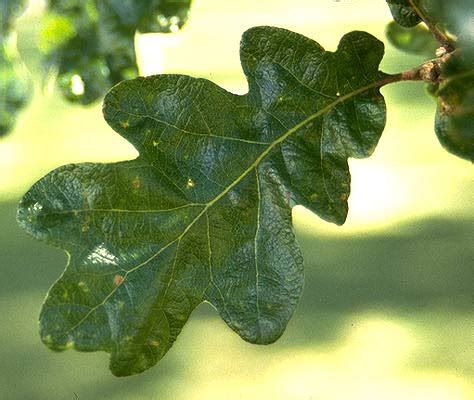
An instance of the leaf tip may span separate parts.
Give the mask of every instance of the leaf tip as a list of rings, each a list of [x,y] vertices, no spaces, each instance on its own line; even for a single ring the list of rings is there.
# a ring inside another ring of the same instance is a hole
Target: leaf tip
[[[67,336],[68,335],[57,338],[50,333],[45,332],[44,330],[41,334],[41,340],[44,345],[49,349],[56,352],[60,352],[71,349],[75,349],[76,344],[72,338]]]
[[[254,323],[245,325],[247,326],[240,326],[240,324],[232,323],[226,321],[231,328],[245,341],[253,344],[266,345],[276,342],[282,335],[286,327],[286,323],[282,323],[283,321],[266,317],[260,316]]]

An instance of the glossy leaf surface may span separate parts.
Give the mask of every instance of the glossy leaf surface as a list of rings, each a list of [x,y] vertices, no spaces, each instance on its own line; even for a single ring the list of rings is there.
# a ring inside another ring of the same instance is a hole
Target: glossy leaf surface
[[[53,350],[108,351],[111,355],[110,368],[114,374],[122,376],[138,373],[154,365],[170,348],[195,307],[204,300],[212,303],[227,324],[244,339],[252,343],[271,343],[280,337],[295,309],[303,287],[303,261],[292,228],[291,207],[297,204],[303,205],[329,221],[342,225],[346,217],[350,183],[347,157],[368,157],[373,151],[385,125],[385,103],[378,89],[388,77],[377,69],[383,55],[383,44],[365,32],[352,32],[343,37],[336,52],[328,52],[312,40],[287,30],[269,27],[258,27],[245,32],[241,44],[241,62],[249,83],[249,93],[243,96],[230,93],[209,81],[180,75],[161,75],[122,82],[111,90],[104,101],[104,116],[110,126],[136,147],[140,155],[135,160],[111,164],[77,164],[60,167],[36,183],[22,199],[18,213],[19,223],[33,236],[66,250],[71,257],[64,273],[50,290],[40,315],[41,336],[44,343]]]

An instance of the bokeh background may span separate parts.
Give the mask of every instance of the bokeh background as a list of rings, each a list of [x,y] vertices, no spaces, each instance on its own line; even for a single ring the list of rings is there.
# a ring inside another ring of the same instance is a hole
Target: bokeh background
[[[66,104],[50,86],[41,84],[36,41],[43,2],[35,0],[18,22],[18,48],[36,83],[34,100],[21,114],[15,130],[0,142],[0,399],[111,399],[115,400],[168,399],[251,399],[300,400],[304,399],[465,400],[474,398],[474,324],[473,301],[474,176],[472,165],[443,151],[432,130],[435,105],[420,83],[402,83],[382,89],[388,105],[388,125],[374,155],[368,160],[350,160],[353,182],[349,218],[344,228],[330,225],[299,206],[294,209],[295,228],[305,256],[306,285],[301,302],[283,337],[270,347],[246,344],[222,322],[210,305],[202,304],[194,313],[173,348],[157,366],[138,376],[117,379],[109,373],[107,353],[50,352],[40,343],[37,322],[40,306],[48,288],[64,269],[66,254],[27,237],[15,223],[16,203],[32,183],[53,168],[66,163],[86,161],[112,161],[135,158],[136,151],[105,124],[99,104],[86,108]],[[313,38],[329,50],[334,49],[342,35],[351,30],[366,30],[384,41],[384,30],[391,17],[384,0],[242,0],[230,2],[215,0],[194,0],[189,21],[182,31],[171,35],[153,34],[136,36],[141,74],[182,73],[211,79],[232,92],[245,93],[246,83],[237,57],[241,32],[254,25],[272,25],[288,28]],[[402,54],[387,45],[382,70],[393,73],[418,65],[423,59]]]

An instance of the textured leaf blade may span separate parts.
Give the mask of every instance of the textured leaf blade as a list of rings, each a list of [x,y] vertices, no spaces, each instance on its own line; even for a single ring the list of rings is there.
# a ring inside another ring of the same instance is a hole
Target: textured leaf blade
[[[249,94],[242,96],[234,95],[206,80],[177,75],[162,75],[123,82],[112,89],[104,101],[104,116],[108,123],[138,149],[140,155],[136,160],[113,164],[84,164],[64,166],[50,173],[31,188],[20,203],[18,217],[21,225],[34,236],[68,250],[70,262],[63,275],[50,290],[40,317],[42,339],[51,349],[60,350],[71,347],[84,351],[104,350],[111,353],[111,371],[117,375],[128,375],[140,372],[154,365],[171,346],[194,308],[203,300],[212,303],[230,327],[246,340],[255,343],[271,343],[281,335],[297,304],[303,285],[303,262],[291,225],[291,206],[303,204],[327,220],[340,224],[346,218],[350,181],[347,158],[370,156],[382,132],[385,120],[385,104],[378,90],[386,76],[377,70],[383,54],[383,44],[364,32],[354,32],[343,37],[336,53],[326,52],[314,41],[283,29],[259,26],[246,32],[241,43],[241,60],[249,85]]]

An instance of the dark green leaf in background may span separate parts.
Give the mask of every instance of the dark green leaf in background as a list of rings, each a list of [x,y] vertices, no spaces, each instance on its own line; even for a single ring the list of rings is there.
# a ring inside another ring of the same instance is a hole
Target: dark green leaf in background
[[[436,93],[438,105],[435,120],[435,130],[439,140],[445,149],[458,156],[474,162],[474,54],[469,47],[459,48],[459,53],[453,55],[444,66],[442,73],[443,78]]]
[[[106,351],[111,353],[111,371],[120,376],[138,373],[154,365],[170,348],[195,307],[203,301],[211,302],[230,327],[248,342],[264,344],[273,342],[282,334],[297,304],[303,285],[303,262],[292,228],[291,207],[296,204],[304,205],[328,221],[342,224],[346,218],[350,179],[347,157],[368,157],[376,146],[385,124],[385,103],[378,89],[388,77],[377,69],[384,53],[383,44],[365,32],[352,32],[343,37],[336,52],[328,52],[312,40],[287,30],[269,27],[258,27],[245,32],[241,44],[241,62],[249,84],[249,93],[243,96],[230,93],[209,81],[180,75],[160,75],[123,82],[112,89],[104,101],[104,115],[110,126],[135,146],[140,154],[136,160],[110,164],[76,164],[60,167],[36,183],[22,199],[18,213],[19,224],[35,237],[64,249],[70,254],[70,261],[64,273],[50,290],[40,315],[41,336],[44,343],[53,350]]]
[[[440,142],[446,150],[460,157],[474,161],[474,31],[473,27],[474,15],[474,8],[471,1],[463,0],[448,2],[441,0],[387,0],[396,23],[390,23],[387,27],[386,34],[391,43],[397,48],[406,52],[434,58],[434,51],[444,45],[447,55],[439,54],[441,63],[434,75],[436,82],[429,85],[429,92],[435,96],[438,104],[435,120],[435,132]],[[417,25],[421,20],[421,15],[432,32],[428,31],[425,25]],[[440,41],[436,43],[434,36]]]
[[[414,26],[421,22],[421,19],[412,7],[409,0],[386,0],[395,21],[402,26],[409,28]]]
[[[386,35],[392,45],[396,48],[407,53],[424,56],[428,58],[434,58],[436,50],[440,45],[434,38],[430,31],[425,26],[421,24],[411,28],[406,28],[393,21],[387,25],[386,31]]]
[[[444,28],[449,36],[453,38],[455,50],[443,66],[439,86],[436,92],[438,106],[435,119],[435,130],[439,140],[445,149],[458,156],[474,162],[474,31],[473,26],[474,22],[474,8],[469,0],[459,0],[455,2],[447,2],[439,0],[420,0],[420,5],[429,18],[436,26]]]
[[[427,19],[440,29],[446,32],[464,46],[473,46],[474,33],[473,29],[474,9],[470,0],[457,0],[453,1],[435,0],[415,0],[421,12],[425,14]]]

